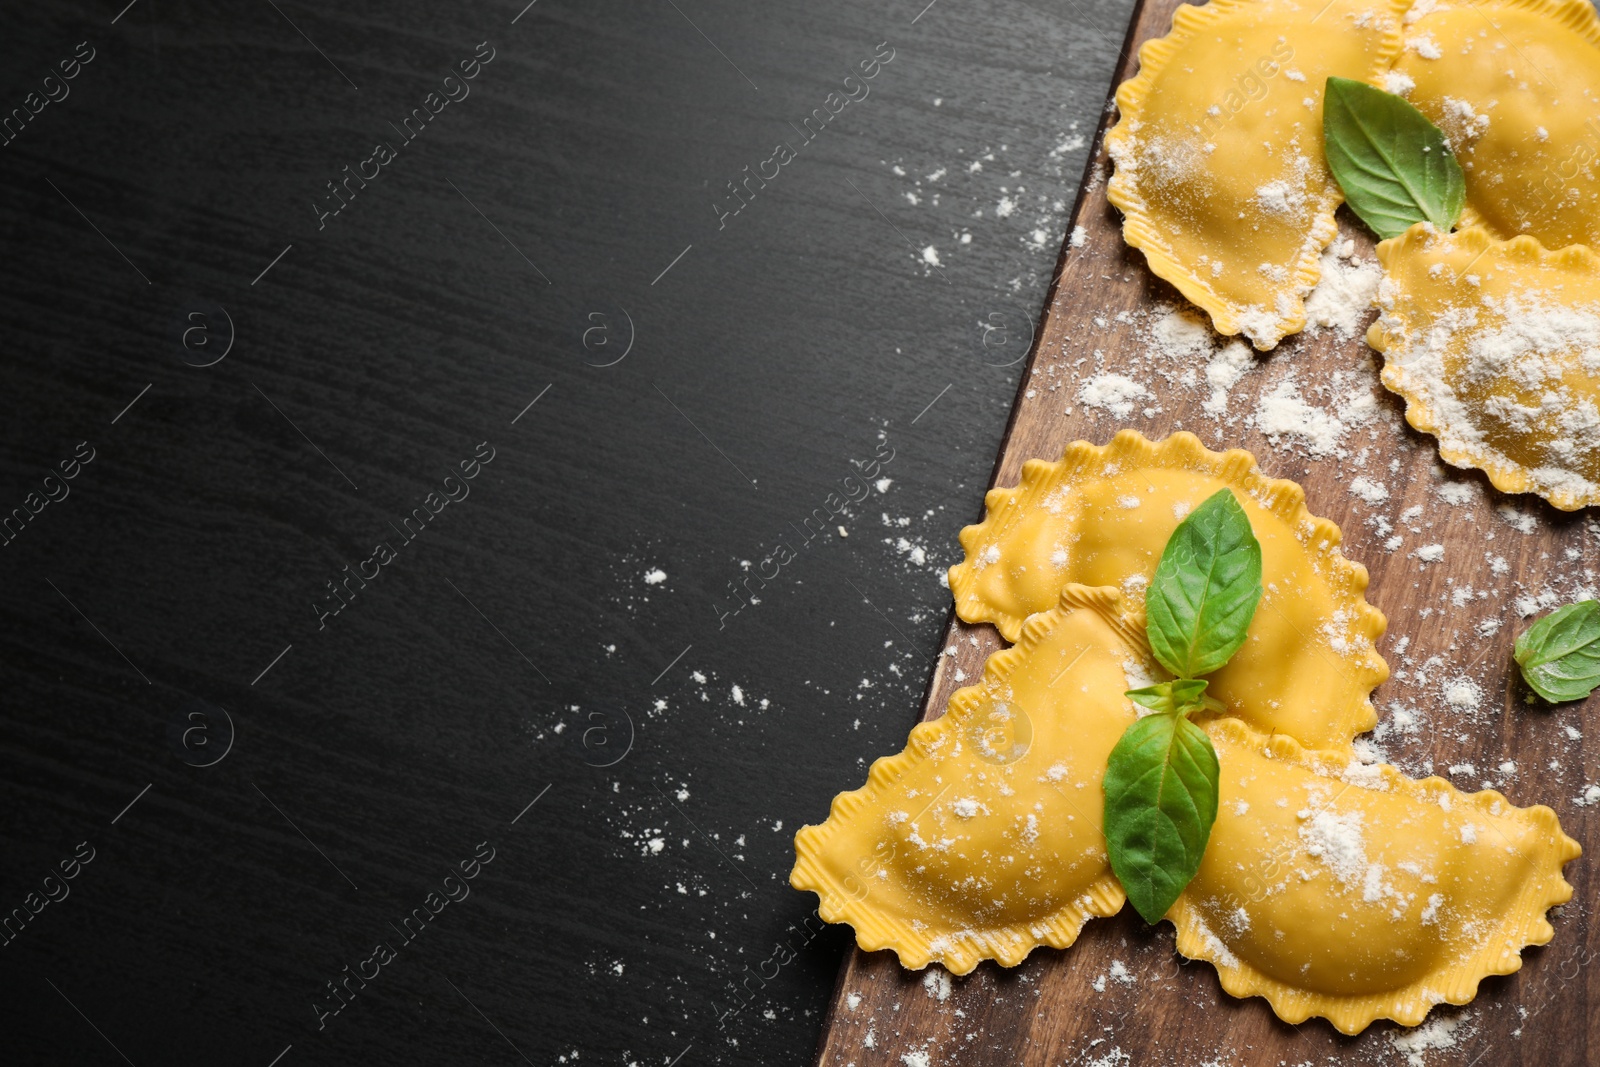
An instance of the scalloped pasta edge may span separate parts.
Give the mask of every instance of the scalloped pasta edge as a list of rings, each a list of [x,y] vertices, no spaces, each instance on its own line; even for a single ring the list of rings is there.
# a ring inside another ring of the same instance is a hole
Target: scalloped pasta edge
[[[1388,664],[1376,650],[1376,642],[1388,628],[1385,616],[1364,598],[1370,579],[1366,567],[1342,555],[1342,531],[1333,521],[1309,513],[1303,488],[1295,481],[1269,478],[1261,472],[1252,453],[1242,449],[1212,452],[1194,435],[1183,430],[1154,443],[1135,430],[1125,429],[1115,434],[1107,445],[1099,446],[1080,440],[1067,445],[1060,461],[1027,460],[1017,487],[990,489],[985,495],[985,520],[963,528],[958,537],[965,554],[962,562],[949,568],[948,579],[958,617],[967,623],[993,623],[1005,639],[1015,641],[1027,620],[991,609],[976,593],[973,562],[983,544],[1001,541],[1018,516],[1037,506],[1057,488],[1082,478],[1105,476],[1109,467],[1179,469],[1212,476],[1250,495],[1295,532],[1304,550],[1319,560],[1335,599],[1348,599],[1353,631],[1367,637],[1367,652],[1352,666],[1366,691],[1367,722],[1356,734],[1372,728],[1378,719],[1369,693],[1390,675]]]
[[[1107,199],[1124,214],[1122,232],[1126,244],[1143,252],[1152,273],[1173,285],[1191,303],[1207,313],[1219,335],[1236,336],[1244,332],[1243,317],[1246,310],[1215,291],[1177,258],[1159,225],[1151,220],[1149,207],[1125,171],[1115,168],[1107,185]],[[1184,4],[1176,9],[1169,34],[1148,40],[1138,49],[1139,72],[1121,83],[1114,96],[1120,119],[1105,135],[1105,147],[1114,162],[1117,153],[1139,129],[1139,117],[1154,88],[1154,80],[1200,31],[1243,10],[1259,4],[1261,0],[1213,0],[1202,7]],[[1329,174],[1325,193],[1301,247],[1300,256],[1285,286],[1294,303],[1293,312],[1277,321],[1277,332],[1248,337],[1256,349],[1267,352],[1284,338],[1303,330],[1306,323],[1305,300],[1321,278],[1320,255],[1338,234],[1337,209],[1345,201],[1341,189]],[[1396,18],[1394,32],[1379,51],[1375,69],[1365,80],[1379,87],[1384,73],[1392,68],[1404,49],[1400,19],[1411,0],[1383,0]]]
[[[1524,12],[1547,18],[1557,25],[1569,29],[1582,38],[1600,54],[1600,16],[1591,0],[1488,0],[1481,4],[1470,3],[1460,5],[1448,4],[1438,5],[1404,28],[1406,36],[1422,25],[1430,14],[1461,8],[1472,8],[1485,14],[1497,10]],[[1457,222],[1457,233],[1472,229],[1483,229],[1496,239],[1507,240],[1498,227],[1492,226],[1471,203],[1473,186],[1469,184],[1466,203]],[[1397,68],[1404,47],[1391,62],[1391,69]]]
[[[1600,50],[1600,15],[1589,0],[1492,0],[1491,7],[1519,11],[1526,11],[1549,17],[1559,24],[1586,38],[1591,45]],[[1466,6],[1479,7],[1472,4]]]
[[[1057,608],[1030,616],[1016,645],[993,653],[986,662],[981,680],[950,695],[946,714],[913,727],[906,749],[873,762],[865,786],[835,796],[825,823],[802,827],[795,835],[796,863],[790,875],[790,886],[819,895],[818,915],[826,922],[852,925],[862,951],[893,950],[904,968],[915,971],[937,962],[955,975],[969,974],[983,959],[993,959],[1005,967],[1017,966],[1037,947],[1067,948],[1073,944],[1089,918],[1115,916],[1122,908],[1127,897],[1109,867],[1082,895],[1046,918],[1034,922],[930,936],[903,919],[862,906],[871,896],[843,883],[857,880],[855,874],[836,879],[818,860],[830,840],[829,827],[873,805],[876,793],[893,785],[916,760],[929,757],[932,743],[949,730],[959,728],[986,688],[1001,686],[1056,624],[1078,609],[1098,612],[1131,647],[1140,648],[1143,619],[1115,588],[1070,584],[1063,589]],[[856,871],[863,879],[874,872],[875,857],[861,857]]]
[[[1367,344],[1384,356],[1381,384],[1406,401],[1406,420],[1415,430],[1435,436],[1440,457],[1457,468],[1482,470],[1496,489],[1509,494],[1534,493],[1562,511],[1574,511],[1600,503],[1600,490],[1593,494],[1578,494],[1542,482],[1527,468],[1492,449],[1466,447],[1447,441],[1446,431],[1423,390],[1416,387],[1400,361],[1410,350],[1404,327],[1398,335],[1385,328],[1384,321],[1396,313],[1386,307],[1368,329]],[[1498,253],[1508,261],[1585,270],[1600,278],[1600,256],[1586,246],[1577,244],[1550,251],[1534,238],[1525,234],[1505,241],[1496,237],[1490,229],[1479,226],[1440,236],[1426,223],[1418,223],[1401,236],[1378,243],[1376,254],[1390,284],[1397,284],[1389,272],[1390,263],[1416,253],[1417,245],[1438,236],[1465,243],[1482,255],[1499,246]]]
[[[1524,12],[1548,18],[1557,24],[1587,39],[1590,44],[1600,50],[1600,15],[1589,0],[1485,0],[1481,3],[1446,3],[1436,5],[1404,28],[1404,32],[1409,35],[1415,27],[1421,26],[1431,13],[1471,9],[1483,14],[1496,10]],[[1408,0],[1407,7],[1413,6]]]
[[[1504,807],[1537,826],[1543,846],[1531,861],[1541,876],[1526,879],[1513,907],[1506,912],[1493,935],[1483,938],[1477,951],[1467,958],[1455,960],[1397,991],[1359,996],[1340,996],[1310,992],[1285,984],[1240,961],[1224,964],[1210,946],[1214,940],[1184,894],[1165,916],[1177,927],[1177,950],[1186,957],[1211,963],[1224,990],[1234,998],[1264,997],[1281,1020],[1296,1025],[1313,1016],[1325,1018],[1340,1032],[1354,1035],[1381,1018],[1407,1026],[1418,1026],[1437,1003],[1461,1005],[1473,1000],[1484,977],[1514,973],[1522,966],[1521,949],[1548,943],[1555,933],[1546,916],[1548,909],[1571,900],[1573,888],[1562,875],[1562,867],[1582,854],[1581,845],[1562,831],[1556,813],[1544,804],[1518,808],[1496,790],[1462,793],[1443,778],[1410,779],[1391,765],[1381,764],[1378,771],[1388,788],[1419,797],[1446,792],[1492,818],[1504,818]],[[1352,754],[1307,749],[1285,735],[1264,735],[1233,717],[1208,720],[1207,730],[1220,730],[1243,744],[1256,746],[1277,760],[1305,767],[1346,767],[1356,759]],[[1502,805],[1502,815],[1492,809]]]

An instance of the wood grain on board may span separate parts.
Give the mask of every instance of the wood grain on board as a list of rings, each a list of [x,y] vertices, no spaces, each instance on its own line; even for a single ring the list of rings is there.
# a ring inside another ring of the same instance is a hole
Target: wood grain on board
[[[1154,439],[1187,428],[1212,448],[1243,447],[1255,453],[1264,473],[1301,482],[1311,511],[1342,526],[1346,554],[1370,571],[1368,598],[1388,616],[1390,630],[1378,645],[1397,675],[1373,694],[1383,719],[1396,704],[1419,708],[1420,727],[1383,738],[1384,752],[1410,774],[1441,773],[1469,792],[1490,783],[1519,805],[1549,804],[1590,855],[1600,854],[1600,840],[1579,797],[1598,776],[1585,735],[1591,702],[1554,709],[1529,704],[1510,661],[1514,636],[1526,624],[1511,604],[1518,595],[1592,585],[1597,528],[1585,514],[1564,515],[1535,498],[1498,495],[1480,473],[1441,467],[1432,439],[1403,425],[1403,403],[1377,385],[1378,356],[1358,337],[1299,335],[1257,359],[1252,385],[1235,390],[1231,418],[1218,423],[1200,410],[1208,390],[1140,374],[1155,396],[1148,409],[1121,420],[1077,402],[1078,383],[1102,351],[1105,370],[1118,370],[1120,353],[1144,353],[1141,312],[1183,302],[1120,238],[1120,216],[1106,201],[1103,133],[1116,116],[1107,112],[1070,222],[1087,237],[1080,248],[1065,247],[991,484],[1014,486],[1028,458],[1054,459],[1077,438],[1103,443],[1125,425]],[[1170,923],[1148,928],[1129,907],[1113,919],[1091,920],[1069,950],[1039,949],[1009,972],[989,962],[965,978],[901,970],[893,953],[851,951],[841,969],[818,1051],[821,1067],[935,1067],[1358,1063],[1567,1065],[1600,1062],[1600,1036],[1590,1002],[1589,859],[1567,866],[1575,900],[1552,914],[1557,936],[1549,946],[1526,950],[1519,974],[1486,979],[1470,1006],[1436,1008],[1418,1033],[1381,1021],[1354,1038],[1340,1035],[1322,1019],[1294,1027],[1279,1021],[1263,999],[1238,1000],[1223,993],[1212,967],[1176,955]],[[1315,458],[1271,442],[1246,420],[1261,383],[1294,379],[1308,394],[1340,372],[1378,397],[1377,422],[1348,432],[1345,455]],[[975,679],[1002,640],[992,626],[966,626],[953,618],[929,688],[922,717],[941,715],[960,678]],[[1138,44],[1169,31],[1176,0],[1146,0],[1136,8],[1113,88],[1135,71]],[[1460,714],[1440,694],[1463,677],[1477,687],[1482,702]],[[1359,474],[1384,485],[1391,495],[1378,508],[1352,494],[1348,483]],[[1370,260],[1372,240],[1341,210],[1342,230]],[[1426,563],[1411,552],[1434,542],[1446,546],[1442,562]],[[1499,513],[1506,504],[1537,521],[1529,533],[1527,520]],[[1464,486],[1453,505],[1438,490],[1448,484]],[[1394,531],[1405,539],[1397,550],[1383,547]]]

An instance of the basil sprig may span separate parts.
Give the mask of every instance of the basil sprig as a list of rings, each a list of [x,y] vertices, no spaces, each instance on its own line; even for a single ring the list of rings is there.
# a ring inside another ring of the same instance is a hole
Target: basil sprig
[[[1222,709],[1219,701],[1205,695],[1207,682],[1194,676],[1219,670],[1243,644],[1261,595],[1261,550],[1244,511],[1229,489],[1212,495],[1180,523],[1169,539],[1146,594],[1147,631],[1154,656],[1176,678],[1126,693],[1131,700],[1153,712],[1130,725],[1111,753],[1104,779],[1104,828],[1111,866],[1137,911],[1151,924],[1159,921],[1198,870],[1217,812],[1220,770],[1216,753],[1207,735],[1188,717],[1198,711]]]
[[[1323,110],[1325,156],[1350,208],[1382,239],[1397,237],[1417,222],[1430,221],[1440,232],[1449,232],[1461,214],[1465,199],[1465,178],[1443,132],[1415,107],[1402,98],[1359,81],[1330,76],[1326,82]]]
[[[1600,602],[1585,600],[1558,609],[1535,623],[1515,639],[1514,654],[1524,680],[1538,695],[1553,703],[1579,700],[1587,697],[1600,683]]]

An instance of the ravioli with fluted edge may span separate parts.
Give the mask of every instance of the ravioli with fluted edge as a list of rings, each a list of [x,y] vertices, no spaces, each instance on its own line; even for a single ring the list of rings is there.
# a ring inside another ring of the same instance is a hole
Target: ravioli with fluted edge
[[[893,949],[908,969],[938,962],[960,975],[985,958],[1013,967],[1038,945],[1070,946],[1089,917],[1115,915],[1127,898],[1111,871],[1101,828],[1100,780],[1108,754],[1136,713],[1123,693],[1151,668],[1137,650],[1142,619],[1131,615],[1117,590],[1070,586],[1059,593],[1059,608],[1030,619],[1017,646],[988,657],[980,684],[954,693],[943,717],[916,725],[904,752],[874,761],[864,788],[836,796],[827,822],[799,830],[791,885],[818,893],[822,920],[852,924],[863,950]]]
[[[1220,718],[1204,724],[1222,765],[1218,816],[1199,871],[1167,916],[1176,925],[1179,952],[1213,963],[1225,990],[1236,997],[1263,996],[1287,1023],[1324,1016],[1341,1032],[1354,1034],[1379,1018],[1417,1026],[1435,1003],[1466,1004],[1485,977],[1518,971],[1523,947],[1548,943],[1554,935],[1545,911],[1572,898],[1561,867],[1582,853],[1549,807],[1516,808],[1493,789],[1464,795],[1440,777],[1412,781],[1390,765],[1358,763],[1351,753],[1306,750],[1286,736],[1266,737],[1236,719]]]
[[[1600,21],[1590,0],[1487,0],[1468,4],[1418,3],[1407,17],[1406,47],[1389,82],[1446,133],[1467,178],[1467,208],[1462,225],[1482,224],[1504,239],[1526,233],[1551,248],[1600,240]]]
[[[1516,809],[1494,791],[1464,795],[1439,778],[1411,782],[1389,766],[1357,763],[1350,752],[1311,751],[1226,717],[1202,722],[1221,764],[1220,807],[1199,872],[1169,911],[1181,953],[1214,963],[1229,994],[1264,996],[1281,1018],[1296,1023],[1316,1014],[1350,1034],[1383,1017],[1414,1026],[1434,1003],[1469,1001],[1482,977],[1517,970],[1522,947],[1552,938],[1544,911],[1571,898],[1560,867],[1581,852],[1547,808]],[[892,949],[907,969],[938,962],[955,974],[967,974],[984,958],[1016,966],[1037,946],[1069,947],[1090,917],[1117,913],[1126,897],[1111,871],[1102,826],[1102,779],[1111,749],[1140,713],[1123,693],[1157,669],[1149,652],[1138,608],[1115,589],[1067,585],[1056,608],[1029,618],[1015,647],[991,655],[979,684],[954,693],[944,717],[916,726],[903,753],[875,761],[864,788],[836,796],[826,822],[799,830],[791,885],[818,893],[821,918],[852,925],[863,950]]]
[[[1265,477],[1248,451],[1211,452],[1194,435],[1180,432],[1155,444],[1133,430],[1123,430],[1104,447],[1075,441],[1057,462],[1027,461],[1018,487],[987,492],[985,521],[960,531],[966,558],[948,572],[958,616],[968,623],[993,622],[1007,640],[1016,640],[1026,617],[1053,606],[1065,584],[1114,585],[1140,600],[1170,535],[1188,512],[1222,487],[1233,488],[1262,547],[1264,594],[1243,646],[1224,667],[1209,677],[1209,694],[1225,702],[1241,718],[1266,732],[1283,732],[1312,747],[1343,747],[1377,723],[1369,693],[1388,676],[1388,667],[1373,645],[1387,626],[1383,615],[1363,598],[1369,580],[1365,568],[1342,555],[1340,528],[1307,512],[1300,485]]]
[[[1334,215],[1343,198],[1323,154],[1322,99],[1327,77],[1338,76],[1378,84],[1401,47],[1400,17],[1408,0],[1214,0],[1202,7],[1180,6],[1170,34],[1141,46],[1139,74],[1120,85],[1115,98],[1121,117],[1105,138],[1116,170],[1107,188],[1110,201],[1124,212],[1123,239],[1145,253],[1151,269],[1210,315],[1217,330],[1226,336],[1242,333],[1263,351],[1305,325],[1304,299],[1320,277],[1320,254],[1337,233]]]
[[[1529,236],[1501,242],[1479,228],[1443,235],[1420,223],[1400,237],[1381,243],[1376,251],[1386,274],[1377,295],[1381,314],[1368,331],[1368,343],[1384,355],[1382,382],[1407,400],[1407,419],[1415,429],[1437,436],[1441,458],[1457,466],[1480,468],[1503,492],[1535,492],[1565,511],[1600,503],[1600,259],[1583,245],[1550,252]]]

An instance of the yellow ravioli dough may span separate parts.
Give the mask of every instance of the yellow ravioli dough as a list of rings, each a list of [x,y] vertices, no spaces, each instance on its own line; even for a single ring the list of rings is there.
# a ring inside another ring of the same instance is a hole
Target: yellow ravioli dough
[[[1484,977],[1519,970],[1522,947],[1550,942],[1553,932],[1544,912],[1573,896],[1561,867],[1582,853],[1548,807],[1515,808],[1494,790],[1462,795],[1443,779],[1409,780],[1392,766],[1356,763],[1349,753],[1309,752],[1286,737],[1265,738],[1233,718],[1205,723],[1221,764],[1219,812],[1200,870],[1168,914],[1178,928],[1178,951],[1216,965],[1223,988],[1236,997],[1265,996],[1279,1017],[1293,1024],[1321,1015],[1344,1033],[1357,1033],[1379,1017],[1417,1026],[1435,1003],[1465,1004]]]
[[[1379,292],[1380,317],[1369,330],[1368,343],[1384,354],[1383,384],[1407,400],[1407,419],[1416,429],[1438,436],[1441,457],[1456,466],[1482,468],[1496,487],[1504,492],[1536,492],[1561,509],[1572,510],[1600,502],[1600,258],[1580,245],[1549,253],[1528,236],[1502,243],[1478,228],[1441,236],[1422,223],[1377,248],[1386,275]]]
[[[1237,996],[1261,995],[1291,1023],[1319,1014],[1350,1033],[1381,1017],[1415,1025],[1433,1003],[1469,1001],[1481,977],[1517,970],[1521,947],[1551,939],[1544,910],[1571,897],[1560,866],[1580,853],[1548,808],[1515,809],[1493,791],[1464,796],[1439,778],[1414,783],[1387,766],[1355,763],[1349,753],[1306,751],[1286,737],[1268,738],[1230,717],[1203,723],[1220,756],[1220,810],[1198,875],[1170,910],[1180,952],[1216,964],[1225,990]],[[818,893],[823,920],[851,924],[864,951],[892,949],[908,969],[938,962],[956,974],[967,974],[985,957],[1016,966],[1037,945],[1070,946],[1089,917],[1116,914],[1126,897],[1110,870],[1102,826],[1102,776],[1111,750],[1138,713],[1122,693],[1152,669],[1140,616],[1115,589],[1071,586],[1062,591],[1059,608],[1030,617],[1017,646],[991,655],[979,685],[956,692],[944,717],[915,727],[903,753],[875,761],[864,788],[836,796],[827,822],[799,830],[791,885]]]
[[[1466,175],[1467,209],[1463,224],[1482,224],[1504,239],[1526,233],[1553,249],[1576,243],[1593,244],[1600,240],[1600,22],[1589,0],[1491,0],[1459,5],[1419,3],[1407,17],[1406,48],[1389,82],[1446,132]]]
[[[1261,350],[1305,326],[1304,297],[1319,279],[1319,254],[1337,233],[1333,214],[1343,199],[1323,157],[1322,96],[1329,75],[1377,83],[1400,49],[1402,0],[1214,0],[1202,7],[1180,6],[1169,35],[1141,46],[1139,73],[1120,87],[1116,99],[1122,117],[1105,139],[1116,168],[1107,196],[1125,215],[1123,231],[1126,243],[1145,252],[1151,269],[1210,315],[1218,332],[1245,335]]]
[[[1101,777],[1110,751],[1136,713],[1124,695],[1147,669],[1136,645],[1143,618],[1130,618],[1116,590],[1073,587],[1060,594],[1060,608],[1031,619],[1018,646],[990,656],[980,685],[955,692],[943,717],[914,727],[904,752],[874,762],[865,788],[836,796],[827,822],[798,831],[792,886],[819,894],[821,919],[852,924],[863,950],[893,949],[908,969],[939,962],[956,974],[966,974],[986,957],[1014,967],[1036,946],[1068,947],[1089,917],[1114,915],[1127,899],[1108,866],[1101,821]]]
[[[992,622],[1008,640],[1016,640],[1026,616],[1052,608],[1065,584],[1113,585],[1139,600],[1177,523],[1194,507],[1225,486],[1235,490],[1263,550],[1263,596],[1244,645],[1226,666],[1210,676],[1210,693],[1259,730],[1286,733],[1310,747],[1347,747],[1354,737],[1377,724],[1369,693],[1388,676],[1388,667],[1373,645],[1387,625],[1381,613],[1364,600],[1368,572],[1341,554],[1339,527],[1306,511],[1303,490],[1293,482],[1265,478],[1248,451],[1210,452],[1192,434],[1180,433],[1154,444],[1132,430],[1119,432],[1105,448],[1074,442],[1058,462],[1028,461],[1017,488],[990,490],[985,521],[960,532],[966,560],[949,571],[958,616],[969,623]]]

